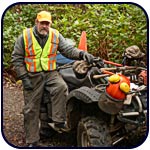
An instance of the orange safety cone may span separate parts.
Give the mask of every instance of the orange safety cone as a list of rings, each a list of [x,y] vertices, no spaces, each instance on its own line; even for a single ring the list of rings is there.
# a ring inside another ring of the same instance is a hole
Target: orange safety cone
[[[87,45],[86,32],[84,31],[83,30],[80,38],[79,46],[77,47],[81,50],[87,51]]]

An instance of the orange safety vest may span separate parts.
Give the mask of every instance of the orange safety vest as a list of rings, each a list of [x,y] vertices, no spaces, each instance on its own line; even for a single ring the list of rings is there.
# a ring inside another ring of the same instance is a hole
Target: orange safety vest
[[[57,30],[50,28],[49,32],[49,36],[47,41],[43,49],[41,47],[35,37],[33,33],[33,28],[28,28],[24,30],[23,31],[23,35],[25,46],[25,59],[26,67],[29,72],[40,72],[44,70],[45,71],[55,70],[56,68],[56,57],[57,49],[59,41],[59,33]]]

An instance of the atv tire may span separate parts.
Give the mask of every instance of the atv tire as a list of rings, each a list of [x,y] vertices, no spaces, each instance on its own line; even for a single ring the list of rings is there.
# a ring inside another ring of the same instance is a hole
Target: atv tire
[[[111,137],[109,133],[109,131],[105,122],[101,120],[99,120],[94,117],[86,117],[81,119],[78,125],[77,134],[77,145],[80,147],[111,147],[111,143],[112,143]]]

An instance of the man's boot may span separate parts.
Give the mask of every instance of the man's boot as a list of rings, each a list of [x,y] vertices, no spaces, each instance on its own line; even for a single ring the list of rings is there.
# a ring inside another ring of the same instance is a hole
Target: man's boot
[[[69,132],[70,130],[70,129],[67,125],[67,124],[63,122],[64,123],[58,123],[54,122],[56,123],[48,123],[50,126],[51,127],[56,131],[59,133],[65,132]]]

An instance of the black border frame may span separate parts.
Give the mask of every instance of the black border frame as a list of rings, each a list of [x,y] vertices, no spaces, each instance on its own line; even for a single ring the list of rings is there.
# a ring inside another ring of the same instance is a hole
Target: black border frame
[[[8,6],[5,10],[2,15],[1,24],[1,53],[2,51],[1,60],[1,65],[3,70],[3,64],[2,66],[3,60],[3,27],[3,19],[7,10],[12,7],[19,4],[52,4],[130,4],[135,5],[143,10],[147,19],[147,64],[149,64],[149,20],[148,15],[144,8],[138,4],[133,2],[88,2],[84,1],[86,2],[16,2]],[[11,143],[8,142],[3,131],[3,97],[1,100],[1,131],[3,138],[6,142],[8,144],[12,147],[14,148],[23,149],[29,149],[29,148],[30,147],[20,147],[16,146]],[[57,147],[53,146],[55,147],[40,147],[30,148],[30,149],[56,149],[54,148],[61,149],[104,149],[104,147],[82,147]],[[141,142],[139,146],[138,144],[137,147],[142,145],[147,138],[148,137],[149,129],[149,98],[148,96],[147,102],[148,106],[147,113],[147,135],[144,140],[142,144]],[[148,78],[147,79],[147,83],[149,83],[149,66],[147,66],[147,70],[148,70],[147,74]],[[117,149],[115,148],[111,147],[105,147],[105,149]],[[1,96],[3,96],[3,87],[1,84],[1,89],[2,93]],[[1,77],[1,83],[3,83],[3,74]],[[129,149],[127,148],[119,147],[121,148],[117,148],[118,149]],[[149,96],[148,90],[149,92],[149,84],[148,87],[147,93]],[[137,148],[135,147],[130,147],[130,149],[133,148]]]

